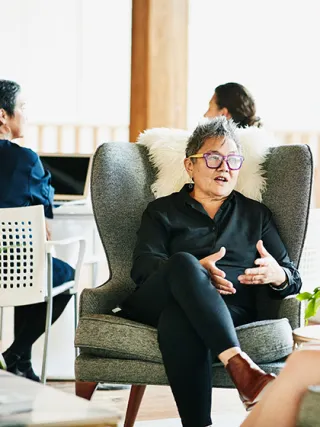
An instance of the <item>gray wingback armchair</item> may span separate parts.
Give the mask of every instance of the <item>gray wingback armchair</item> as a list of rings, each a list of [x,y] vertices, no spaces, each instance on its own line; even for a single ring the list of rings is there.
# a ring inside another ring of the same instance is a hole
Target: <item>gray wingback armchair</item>
[[[153,197],[150,187],[155,178],[155,171],[150,164],[146,148],[138,144],[124,143],[106,143],[99,147],[94,157],[92,173],[91,190],[94,214],[98,229],[110,266],[110,280],[96,289],[85,289],[81,295],[80,316],[75,343],[80,350],[75,365],[77,395],[90,399],[99,382],[132,384],[125,424],[126,427],[133,426],[146,385],[163,385],[168,383],[157,342],[157,334],[154,328],[116,316],[112,312],[134,288],[130,275],[132,254],[142,213]],[[306,233],[312,181],[312,155],[307,145],[273,147],[264,166],[267,179],[267,186],[263,200],[273,213],[280,233],[294,263],[299,263]],[[267,287],[261,286],[257,302],[259,321],[238,327],[237,331],[242,348],[266,371],[278,373],[283,366],[284,360],[292,350],[292,329],[301,326],[303,321],[303,311],[299,302],[293,297],[282,300],[271,299]],[[213,387],[234,387],[222,365],[216,362],[213,366]]]

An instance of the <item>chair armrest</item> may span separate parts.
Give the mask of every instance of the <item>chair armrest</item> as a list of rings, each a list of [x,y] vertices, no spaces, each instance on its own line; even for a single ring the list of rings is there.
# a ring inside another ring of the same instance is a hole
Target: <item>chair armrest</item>
[[[283,299],[280,305],[278,316],[278,318],[287,318],[293,330],[300,327],[304,326],[304,316],[305,306],[304,302],[296,299],[296,295],[292,295]]]
[[[51,255],[52,249],[56,246],[60,246],[72,244],[77,243],[79,244],[79,250],[76,264],[75,269],[75,277],[74,281],[75,281],[73,288],[72,287],[73,291],[77,291],[80,280],[80,274],[82,265],[83,265],[86,247],[86,240],[82,237],[73,237],[65,239],[56,241],[50,241],[46,242],[46,250],[48,254],[50,253]]]
[[[124,287],[123,284],[120,285],[118,280],[112,279],[97,288],[85,288],[82,292],[80,298],[80,317],[84,315],[99,314],[109,314],[116,307],[125,299],[127,295],[133,291],[134,286],[129,283],[127,287]]]
[[[57,241],[51,240],[46,242],[46,248],[47,252],[49,252],[56,246],[61,246],[79,242],[84,241],[85,243],[85,239],[83,237],[79,236],[80,237],[72,237],[60,240],[55,240]]]

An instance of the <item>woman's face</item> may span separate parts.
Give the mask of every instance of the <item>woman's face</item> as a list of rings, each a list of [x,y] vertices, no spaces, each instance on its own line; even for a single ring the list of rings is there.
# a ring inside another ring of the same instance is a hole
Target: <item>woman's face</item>
[[[204,158],[197,158],[194,164],[190,159],[185,159],[185,167],[190,177],[192,177],[195,185],[195,191],[199,192],[204,196],[221,199],[227,197],[234,189],[236,185],[239,173],[239,170],[230,170],[225,160],[222,163],[217,169],[212,169],[207,167],[206,162]],[[208,138],[197,154],[211,152],[215,152],[225,156],[229,154],[239,154],[236,144],[232,139],[224,140],[221,138]]]
[[[216,94],[214,94],[209,103],[209,106],[207,111],[204,115],[204,117],[209,118],[215,118],[215,117],[223,115],[227,117],[227,118],[231,118],[230,113],[229,115],[228,109],[224,107],[225,108],[220,109],[217,103],[217,98]]]
[[[17,96],[16,100],[16,104],[14,112],[14,115],[11,117],[7,116],[6,120],[6,124],[7,126],[10,130],[11,135],[11,139],[13,139],[20,138],[24,136],[24,130],[26,122],[25,107],[25,102],[20,93]]]

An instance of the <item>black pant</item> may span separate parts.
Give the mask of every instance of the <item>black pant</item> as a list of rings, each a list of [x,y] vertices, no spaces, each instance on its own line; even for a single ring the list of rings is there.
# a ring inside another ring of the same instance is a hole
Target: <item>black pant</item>
[[[23,359],[31,359],[31,350],[34,343],[45,331],[46,316],[47,302],[39,303],[15,307],[14,312],[14,331],[15,339],[14,341],[8,350],[17,355],[22,356],[23,354]],[[53,288],[66,282],[74,279],[74,269],[66,263],[53,257]],[[61,316],[72,295],[63,294],[53,297],[52,324]]]
[[[174,255],[140,287],[126,299],[122,306],[125,315],[135,320],[157,327],[159,347],[161,351],[166,372],[179,412],[184,427],[203,427],[211,424],[212,359],[216,359],[220,353],[230,348],[239,346],[235,326],[247,323],[253,320],[253,314],[238,307],[227,306],[221,296],[212,284],[208,273],[194,256],[182,252]]]

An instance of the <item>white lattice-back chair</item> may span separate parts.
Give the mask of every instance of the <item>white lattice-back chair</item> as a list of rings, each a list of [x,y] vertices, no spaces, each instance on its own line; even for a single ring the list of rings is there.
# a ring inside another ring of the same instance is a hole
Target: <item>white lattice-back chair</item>
[[[85,250],[85,239],[78,237],[70,238],[58,241],[47,241],[44,212],[43,205],[29,207],[0,209],[0,225],[1,229],[0,240],[0,307],[12,307],[43,302],[47,302],[45,335],[41,376],[41,380],[44,384],[46,380],[46,370],[49,338],[52,315],[52,301],[53,297],[64,292],[74,295],[74,325],[76,329],[78,317],[78,308],[77,293],[80,276],[80,271],[83,261]],[[75,272],[75,279],[54,288],[52,286],[52,252],[55,246],[71,244],[71,243],[79,242],[79,250]],[[1,330],[3,326],[2,315],[1,315]]]
[[[320,209],[311,209],[309,215],[308,228],[299,268],[301,274],[303,286],[302,290],[305,291],[314,291],[312,290],[320,285],[319,274],[320,252]]]

